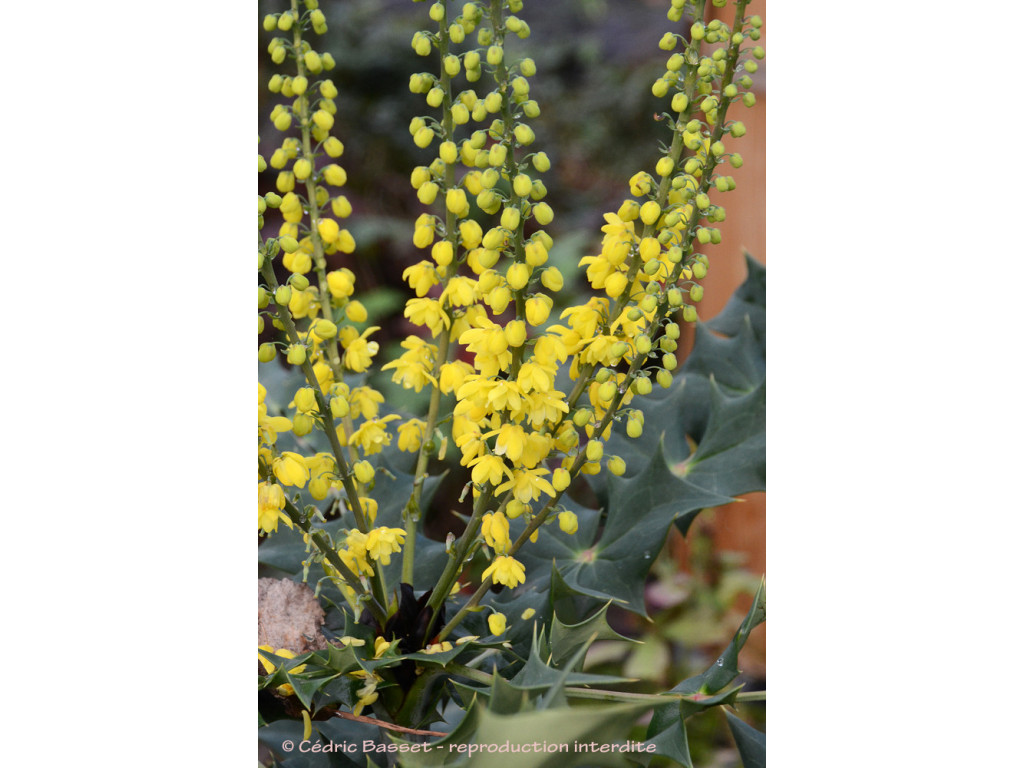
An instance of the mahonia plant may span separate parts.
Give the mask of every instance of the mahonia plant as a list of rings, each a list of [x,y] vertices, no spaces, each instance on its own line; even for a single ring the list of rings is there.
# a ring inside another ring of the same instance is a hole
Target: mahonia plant
[[[543,178],[551,165],[530,124],[542,111],[530,93],[536,62],[515,56],[513,39],[530,37],[522,0],[476,0],[455,8],[446,0],[429,5],[430,28],[414,33],[411,48],[436,68],[411,75],[408,89],[424,98],[426,113],[412,118],[408,129],[414,146],[437,153],[429,164],[412,169],[409,181],[424,209],[413,225],[413,245],[425,255],[402,273],[412,292],[403,315],[420,330],[401,342],[403,354],[379,367],[406,389],[431,393],[425,415],[382,414],[383,395],[356,378],[370,368],[379,349],[356,294],[353,272],[327,269],[327,256],[355,253],[356,242],[342,223],[352,212],[344,187],[343,143],[332,134],[339,90],[327,76],[335,62],[306,39],[327,29],[316,0],[292,1],[290,9],[265,17],[271,60],[290,71],[272,76],[268,88],[283,98],[269,115],[277,132],[268,165],[277,170],[276,191],[259,199],[259,329],[269,321],[279,335],[258,350],[265,365],[281,354],[304,375],[302,386],[286,394],[288,413],[270,413],[263,384],[259,390],[259,528],[269,536],[283,524],[302,530],[307,547],[306,568],[318,562],[349,603],[351,621],[339,643],[357,662],[326,665],[349,681],[343,700],[355,716],[370,706],[385,720],[410,716],[410,696],[377,700],[388,686],[409,689],[417,678],[401,655],[439,658],[468,643],[502,652],[508,617],[480,601],[493,589],[513,590],[526,581],[526,565],[517,555],[547,524],[573,536],[580,522],[561,499],[578,475],[626,472],[626,460],[605,450],[614,422],[623,421],[630,439],[643,434],[644,417],[633,401],[673,382],[680,322],[695,322],[709,263],[703,247],[718,243],[725,210],[718,198],[736,185],[720,166],[740,167],[743,159],[726,144],[745,135],[744,125],[728,116],[733,103],[754,104],[751,77],[764,50],[745,44],[759,37],[760,19],[745,17],[746,0],[737,0],[734,24],[694,21],[687,35],[668,31],[659,44],[670,56],[652,91],[667,107],[658,117],[672,136],[654,164],[629,179],[630,198],[604,217],[600,250],[579,262],[595,295],[551,318],[554,299],[567,280],[548,260],[553,238],[543,229],[554,220]],[[448,446],[439,426],[448,421],[458,460],[468,473],[473,510],[460,537],[448,536],[445,564],[429,591],[415,596],[412,587],[425,484],[432,459],[444,459]],[[377,526],[376,482],[381,471],[369,460],[397,436],[396,448],[415,455],[412,491],[402,510],[402,528]],[[302,670],[290,650],[260,648],[268,686]],[[278,435],[290,431],[300,447],[313,430],[325,434],[331,450],[311,454],[278,449]],[[471,597],[461,597],[459,579],[478,553],[488,562]],[[704,0],[672,0],[669,20],[704,18]],[[466,634],[461,623],[478,610],[487,610],[488,639]],[[318,524],[336,510],[353,523],[334,536]],[[275,236],[263,237],[267,207],[277,209],[284,220]],[[383,572],[393,556],[401,558],[401,583],[388,586]],[[333,500],[328,510],[302,506],[296,491],[303,489],[316,501]],[[275,260],[288,277],[278,281]],[[450,603],[459,609],[445,622]]]

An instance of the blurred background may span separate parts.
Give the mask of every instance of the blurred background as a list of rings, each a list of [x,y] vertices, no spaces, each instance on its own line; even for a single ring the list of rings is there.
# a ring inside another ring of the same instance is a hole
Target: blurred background
[[[691,19],[674,24],[666,19],[668,0],[525,0],[521,16],[533,31],[527,40],[508,36],[506,58],[533,57],[538,73],[531,81],[531,97],[539,103],[542,115],[531,122],[537,137],[535,148],[547,152],[553,167],[543,178],[556,219],[546,229],[556,242],[549,259],[567,277],[561,305],[572,303],[589,288],[584,282],[570,283],[580,257],[595,252],[605,211],[615,211],[628,195],[628,179],[639,170],[653,172],[660,142],[668,142],[668,130],[653,118],[668,105],[651,94],[651,85],[662,72],[668,55],[657,46],[665,31],[687,32]],[[378,360],[390,359],[402,338],[414,331],[401,314],[409,291],[400,274],[425,256],[412,245],[413,221],[423,210],[408,180],[413,167],[430,163],[435,153],[415,147],[407,130],[411,118],[431,112],[421,96],[408,92],[409,74],[437,69],[436,59],[416,56],[409,43],[415,30],[430,26],[428,4],[402,0],[320,0],[329,27],[326,35],[313,41],[316,49],[330,51],[338,65],[329,75],[340,91],[334,130],[347,149],[339,161],[349,173],[345,190],[354,214],[344,222],[357,241],[356,253],[329,257],[331,270],[345,265],[357,275],[357,296],[367,307],[382,348]],[[643,646],[610,643],[592,650],[590,663],[669,686],[706,668],[739,625],[765,568],[765,494],[750,494],[740,502],[702,513],[684,540],[673,527],[665,550],[653,569],[647,592],[653,623],[624,613],[616,617],[621,631],[647,640]],[[750,109],[734,104],[729,115],[746,123],[748,134],[728,146],[743,155],[744,167],[732,171],[738,189],[718,198],[728,211],[720,244],[706,249],[712,261],[698,313],[705,322],[716,315],[746,276],[744,250],[763,264],[765,260],[765,61],[754,76],[757,104]],[[737,758],[724,725],[707,716],[690,727],[693,757],[704,764],[727,765]],[[281,141],[268,116],[276,98],[265,85],[277,68],[265,52],[271,36],[259,27],[259,130],[266,157]],[[741,667],[755,688],[765,680],[765,625],[752,634],[741,658]],[[397,388],[386,374],[371,381],[390,400],[409,401],[412,393]],[[765,19],[761,42],[771,58],[763,0],[754,0],[747,11]],[[764,730],[763,707],[746,704],[740,715]],[[259,178],[260,194],[272,191],[276,172],[270,169]],[[259,0],[260,16],[286,9],[284,3]],[[731,9],[708,9],[731,23]],[[268,234],[276,231],[278,220],[267,217]],[[485,94],[487,76],[472,87]],[[460,76],[455,87],[468,87]]]

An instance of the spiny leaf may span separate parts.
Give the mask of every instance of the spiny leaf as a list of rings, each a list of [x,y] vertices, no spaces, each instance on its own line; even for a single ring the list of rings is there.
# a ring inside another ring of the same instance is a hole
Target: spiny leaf
[[[738,749],[744,768],[766,768],[766,735],[760,732],[737,717],[726,711],[727,720]]]

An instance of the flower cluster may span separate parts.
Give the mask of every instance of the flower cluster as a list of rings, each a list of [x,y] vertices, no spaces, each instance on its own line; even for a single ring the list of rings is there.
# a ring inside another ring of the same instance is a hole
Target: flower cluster
[[[365,305],[355,299],[355,275],[349,268],[328,266],[356,249],[355,239],[341,223],[352,214],[352,205],[342,191],[348,176],[338,161],[345,149],[342,141],[331,133],[337,111],[338,88],[326,74],[335,66],[331,54],[317,51],[304,37],[310,28],[319,35],[326,31],[326,20],[315,0],[305,0],[302,11],[294,0],[289,11],[264,17],[264,30],[285,33],[272,39],[268,50],[275,64],[293,63],[292,75],[273,74],[268,89],[288,100],[276,104],[269,118],[282,136],[267,160],[260,155],[260,169],[277,168],[276,191],[259,199],[259,332],[264,334],[268,318],[276,337],[259,345],[259,360],[268,365],[283,351],[289,364],[302,370],[305,383],[293,392],[286,412],[270,413],[264,386],[260,384],[259,483],[260,531],[272,534],[282,520],[290,527],[303,516],[288,497],[289,490],[306,489],[315,501],[333,494],[342,496],[356,523],[341,542],[327,541],[314,556],[333,560],[324,564],[354,606],[361,599],[360,586],[371,584],[381,616],[386,600],[382,576],[372,563],[388,564],[393,553],[401,551],[405,530],[374,526],[378,502],[371,496],[376,469],[364,458],[378,453],[394,439],[390,424],[399,417],[380,413],[383,395],[369,386],[351,384],[344,377],[369,370],[379,350]],[[278,449],[278,435],[291,431],[297,443],[315,429],[325,433],[332,451],[310,453]],[[281,220],[274,237],[264,237],[266,209],[277,209]],[[410,434],[400,432],[399,442],[411,442]],[[324,539],[311,538],[304,528],[311,546]]]
[[[288,416],[270,413],[260,386],[260,528],[267,533],[302,520],[286,489],[307,487],[315,500],[340,493],[357,524],[318,556],[353,605],[368,600],[382,626],[390,601],[380,566],[401,554],[403,582],[411,583],[423,477],[432,456],[443,456],[445,441],[434,438],[442,421],[450,417],[451,437],[472,485],[473,512],[430,596],[431,623],[474,552],[483,549],[488,559],[481,586],[463,609],[444,627],[434,653],[492,583],[515,589],[527,579],[516,553],[548,523],[573,536],[579,520],[558,502],[578,474],[625,473],[625,460],[604,451],[614,421],[623,420],[630,438],[642,435],[643,412],[629,407],[632,400],[672,383],[681,322],[695,322],[709,260],[699,249],[720,242],[725,211],[716,197],[735,188],[733,177],[717,172],[724,162],[738,169],[743,160],[724,143],[746,133],[742,123],[726,119],[731,103],[753,104],[750,76],[764,50],[742,46],[759,37],[760,19],[744,17],[746,0],[738,0],[735,24],[695,22],[687,36],[667,32],[659,45],[671,54],[652,92],[671,103],[659,119],[671,130],[671,144],[650,168],[629,179],[630,197],[605,217],[599,249],[579,262],[595,295],[553,317],[554,298],[566,279],[547,259],[554,241],[544,228],[554,220],[542,176],[551,166],[530,125],[541,109],[530,93],[535,61],[509,55],[507,41],[530,35],[521,0],[466,2],[454,18],[445,0],[429,6],[434,29],[417,31],[410,42],[415,52],[438,63],[435,71],[412,74],[408,88],[423,97],[431,113],[411,119],[409,134],[426,159],[409,176],[423,210],[413,225],[412,242],[424,255],[402,273],[412,292],[403,314],[419,330],[401,342],[402,354],[382,366],[403,388],[431,392],[427,412],[411,418],[380,414],[381,393],[343,379],[370,369],[379,350],[364,307],[354,297],[354,274],[344,267],[328,270],[328,256],[352,253],[357,245],[341,223],[353,208],[337,188],[345,184],[341,141],[331,135],[337,90],[329,79],[311,80],[334,64],[301,37],[307,27],[321,33],[326,26],[314,0],[300,12],[294,0],[291,11],[266,18],[265,29],[293,33],[270,43],[273,61],[295,60],[297,75],[271,79],[271,90],[293,101],[277,105],[270,119],[286,135],[270,157],[279,193],[260,199],[261,230],[266,207],[277,208],[283,220],[276,236],[261,243],[260,330],[265,315],[284,336],[260,346],[260,359],[269,363],[283,347],[289,363],[301,367],[307,382],[294,393]],[[398,449],[417,454],[412,494],[403,512],[403,528],[375,527],[374,467],[367,459],[391,443],[396,432]],[[289,431],[300,438],[315,428],[325,431],[333,450],[310,455],[276,448],[277,434]],[[672,0],[669,19],[702,18],[703,2]],[[505,617],[494,613],[488,625],[495,636],[505,632]],[[272,260],[278,255],[288,278],[279,284]],[[562,369],[572,384],[568,393],[555,386]],[[442,394],[455,398],[450,414],[441,413]],[[511,535],[517,518],[526,524],[521,535]],[[305,527],[310,546],[321,546]]]

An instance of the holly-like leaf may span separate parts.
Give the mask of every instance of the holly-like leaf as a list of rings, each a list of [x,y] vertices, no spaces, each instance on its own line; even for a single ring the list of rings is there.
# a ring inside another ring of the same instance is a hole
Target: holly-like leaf
[[[760,732],[737,717],[726,711],[727,721],[738,749],[742,763],[744,768],[766,768],[766,735]]]
[[[688,694],[696,694],[703,697],[710,697],[720,693],[739,675],[738,660],[739,653],[753,629],[765,621],[765,590],[763,580],[747,615],[729,645],[712,665],[703,673],[683,681],[670,690],[674,692]],[[683,701],[684,718],[688,710],[696,711],[702,707],[693,702]]]
[[[684,722],[680,714],[680,708],[678,703],[672,703],[655,708],[646,735],[645,742],[655,744],[655,753],[676,761],[686,768],[692,768],[692,761],[689,751],[688,738]]]
[[[712,330],[728,335],[735,335],[744,318],[749,318],[756,336],[763,350],[765,343],[766,293],[766,268],[751,257],[749,253],[744,253],[748,275],[746,281],[737,289],[724,308],[709,324]]]
[[[610,477],[608,513],[603,530],[598,533],[599,515],[597,510],[580,509],[567,502],[566,506],[576,513],[580,527],[574,535],[566,535],[554,526],[545,526],[540,530],[537,544],[524,548],[521,553],[529,578],[551,581],[545,564],[553,561],[566,585],[577,592],[604,601],[611,599],[632,611],[647,617],[644,601],[644,581],[665,540],[669,527],[676,518],[707,507],[727,503],[733,499],[703,489],[687,479],[681,479],[671,472],[664,458],[663,446],[659,444],[643,471],[630,479]]]
[[[625,640],[631,642],[639,642],[623,636],[616,632],[607,622],[606,615],[611,602],[609,601],[596,613],[584,621],[573,624],[564,624],[556,614],[551,625],[551,647],[552,651],[551,662],[556,667],[560,667],[562,663],[574,655],[579,648],[587,647],[596,640]]]

